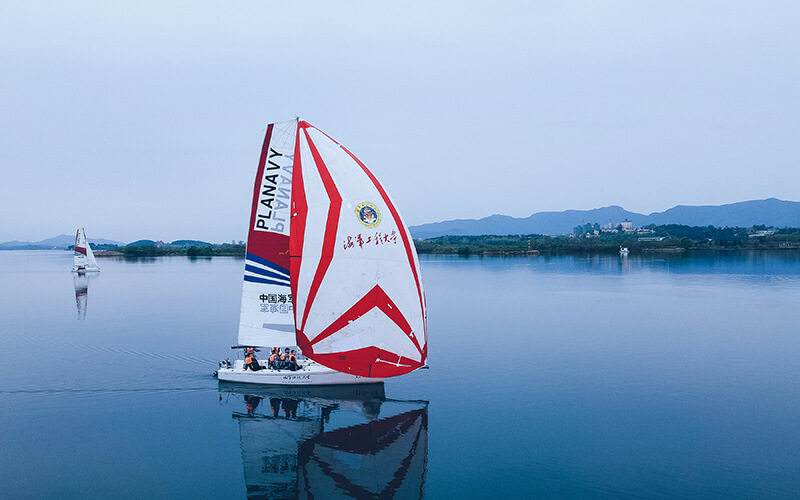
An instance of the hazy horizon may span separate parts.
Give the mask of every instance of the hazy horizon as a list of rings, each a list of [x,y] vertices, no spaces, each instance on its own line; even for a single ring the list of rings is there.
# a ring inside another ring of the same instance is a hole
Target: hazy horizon
[[[247,238],[239,238],[226,241],[205,240],[201,238],[186,236],[181,237],[153,238],[146,236],[130,240],[115,240],[102,235],[88,236],[89,241],[98,240],[116,241],[125,244],[129,244],[141,240],[151,240],[168,244],[175,241],[190,240],[195,240],[218,244],[245,242]],[[663,211],[644,214],[632,211],[619,205],[612,204],[585,210],[573,209],[567,209],[563,211],[547,211],[537,212],[519,218],[524,218],[541,213],[559,213],[576,210],[583,211],[596,210],[618,206],[624,210],[641,215],[648,216],[659,213],[663,213]],[[61,233],[36,240],[20,240],[18,237],[11,240],[0,241],[0,243],[15,241],[34,243],[55,238],[64,236],[72,238],[74,236],[67,232],[61,232]],[[431,223],[415,224],[410,226],[421,226],[425,224],[433,224],[458,220],[477,220],[496,215],[508,215],[494,213],[482,217],[470,218],[457,218],[438,221],[432,221]],[[763,201],[776,198],[773,197],[762,200],[743,200],[737,203],[755,201]],[[693,205],[699,207],[719,206],[717,205]],[[798,202],[794,200],[784,200],[778,199],[778,201]],[[676,205],[670,208],[678,207],[680,205]],[[600,222],[598,221],[588,221],[591,222]]]
[[[266,123],[301,116],[345,145],[367,164],[391,194],[409,225],[500,213],[520,218],[542,211],[585,210],[615,204],[644,215],[680,205],[716,205],[774,197],[788,201],[796,198],[800,103],[796,89],[800,37],[795,26],[800,4],[782,1],[735,5],[725,2],[585,2],[555,4],[461,2],[456,5],[419,2],[391,5],[360,2],[337,5],[316,1],[293,4],[244,1],[233,5],[204,2],[109,4],[97,2],[12,4],[0,19],[4,74],[0,81],[0,101],[5,119],[0,126],[0,161],[4,178],[0,186],[0,240],[39,241],[84,225],[89,233],[117,241],[195,239],[218,242],[245,239],[253,179]]]

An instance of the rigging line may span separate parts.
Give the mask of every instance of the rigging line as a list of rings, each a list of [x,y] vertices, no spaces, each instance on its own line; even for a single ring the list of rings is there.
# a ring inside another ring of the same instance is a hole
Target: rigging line
[[[297,122],[293,121],[289,121],[285,122],[279,122],[272,125],[280,132],[281,138],[277,141],[281,143],[277,146],[284,149],[289,140],[293,138],[294,134],[290,132],[290,127]]]

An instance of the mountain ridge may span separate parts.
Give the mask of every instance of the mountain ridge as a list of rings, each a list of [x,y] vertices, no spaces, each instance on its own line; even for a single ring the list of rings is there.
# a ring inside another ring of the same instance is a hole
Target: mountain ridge
[[[34,242],[13,240],[0,243],[0,250],[9,250],[24,249],[29,250],[52,249],[65,249],[74,244],[75,239],[74,235],[61,234],[57,236]],[[100,238],[88,238],[90,245],[113,245],[124,246],[124,243]]]
[[[456,219],[413,226],[409,228],[414,238],[421,239],[448,235],[463,236],[523,234],[559,235],[571,233],[574,227],[588,223],[610,224],[617,225],[627,218],[635,228],[650,225],[678,224],[691,226],[748,227],[761,224],[774,227],[800,227],[800,202],[769,198],[761,200],[752,200],[720,205],[678,205],[661,212],[653,212],[647,215],[629,211],[618,205],[613,205],[587,210],[570,209],[559,212],[552,211],[538,212],[522,219],[502,214],[494,214],[478,219]],[[10,241],[0,242],[0,250],[21,250],[66,249],[74,243],[74,236],[64,234],[36,242]],[[88,238],[91,245],[117,245],[121,247],[126,243],[99,238]],[[211,244],[197,240],[178,240],[167,245],[178,246],[194,245],[206,246]],[[130,244],[155,244],[141,241]]]
[[[693,226],[727,226],[748,227],[761,224],[777,227],[800,227],[800,202],[769,198],[761,200],[752,200],[720,205],[678,205],[662,212],[653,212],[647,215],[628,211],[617,204],[588,210],[571,209],[559,212],[538,212],[524,218],[517,218],[500,214],[495,214],[479,219],[457,219],[409,227],[414,238],[427,238],[449,235],[477,236],[481,235],[530,234],[556,235],[571,233],[574,227],[587,223],[595,222],[604,225],[609,223],[617,225],[627,218],[635,228],[650,225],[678,224]]]

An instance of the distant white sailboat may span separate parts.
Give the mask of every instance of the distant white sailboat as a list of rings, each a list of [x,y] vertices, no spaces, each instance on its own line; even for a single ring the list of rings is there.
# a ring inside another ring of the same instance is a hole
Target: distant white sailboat
[[[411,235],[386,191],[362,162],[332,138],[303,120],[268,125],[257,173],[251,208],[237,348],[298,346],[305,358],[297,371],[270,369],[266,359],[260,360],[261,371],[246,370],[244,360],[221,364],[218,374],[219,380],[260,384],[301,385],[351,384],[377,382],[424,367],[427,359],[426,308],[418,259]]]
[[[80,228],[77,230],[74,247],[74,264],[72,270],[74,272],[82,273],[87,272],[99,272],[99,267],[85,234],[84,228]]]
[[[629,254],[629,249],[626,247],[620,247],[619,253],[621,257],[627,257]]]

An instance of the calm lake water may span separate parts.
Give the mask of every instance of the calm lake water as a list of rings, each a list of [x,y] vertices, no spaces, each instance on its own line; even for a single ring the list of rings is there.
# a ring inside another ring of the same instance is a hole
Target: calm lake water
[[[800,491],[800,256],[789,253],[630,257],[488,258],[422,257],[429,310],[429,370],[422,370],[369,389],[339,392],[274,391],[220,385],[211,375],[236,339],[243,260],[164,258],[135,261],[100,259],[101,273],[85,282],[72,279],[70,252],[0,252],[0,349],[7,369],[0,371],[0,497],[143,498],[395,497],[400,498],[638,497],[797,498]]]

